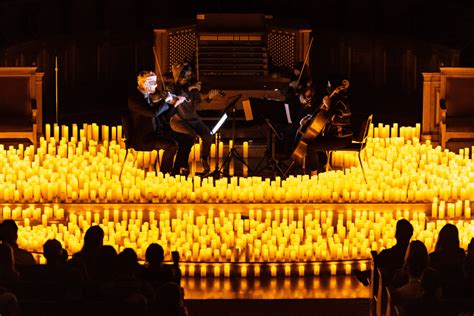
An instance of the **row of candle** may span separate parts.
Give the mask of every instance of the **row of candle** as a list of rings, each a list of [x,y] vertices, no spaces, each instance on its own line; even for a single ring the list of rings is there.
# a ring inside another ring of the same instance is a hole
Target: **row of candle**
[[[258,177],[244,178],[233,177],[229,180],[215,181],[209,179],[174,177],[140,169],[151,164],[158,152],[138,152],[139,165],[135,165],[133,155],[128,155],[121,174],[125,150],[113,140],[100,143],[90,140],[87,144],[63,139],[57,144],[53,137],[49,142],[42,138],[36,153],[32,147],[5,150],[0,144],[0,202],[52,202],[56,201],[73,202],[222,202],[346,202],[430,202],[436,197],[442,200],[474,200],[474,165],[469,156],[469,149],[462,150],[457,154],[447,151],[442,151],[440,147],[433,148],[429,142],[421,144],[417,138],[408,141],[399,138],[369,138],[364,154],[367,184],[363,179],[360,167],[354,167],[323,173],[316,177],[302,176],[290,177],[284,180],[279,179],[272,181]]]
[[[245,214],[213,209],[198,214],[193,209],[157,212],[140,210],[136,211],[105,210],[101,212],[84,211],[77,213],[69,213],[64,219],[64,209],[57,207],[36,208],[32,206],[26,209],[19,207],[11,209],[5,205],[2,212],[3,220],[10,215],[17,220],[20,227],[18,244],[29,251],[41,252],[43,243],[49,238],[58,238],[70,254],[81,250],[84,233],[92,225],[101,225],[105,233],[104,243],[112,245],[119,251],[129,247],[134,249],[142,260],[146,249],[150,243],[160,243],[164,248],[166,257],[170,260],[170,253],[175,250],[179,251],[183,262],[247,262],[251,263],[272,262],[296,262],[369,259],[371,250],[380,251],[393,245],[396,220],[403,217],[409,219],[414,227],[414,239],[419,239],[425,243],[429,251],[433,251],[438,231],[449,221],[429,218],[421,211],[360,211],[346,210],[336,211],[298,208],[277,209],[271,210],[251,209]],[[450,221],[458,226],[461,245],[464,249],[474,235],[474,220],[461,217]]]
[[[397,123],[393,123],[391,127],[389,124],[378,123],[376,127],[372,124],[370,125],[368,136],[375,138],[392,138],[401,137],[407,140],[411,140],[415,138],[420,139],[421,133],[421,123],[416,123],[414,127],[412,126],[403,126],[399,127]]]
[[[84,123],[81,128],[76,124],[72,124],[72,126],[53,124],[45,124],[44,129],[44,134],[47,141],[53,138],[58,142],[62,139],[70,140],[70,138],[74,138],[77,140],[83,140],[87,141],[92,140],[97,142],[102,141],[116,140],[118,141],[123,138],[123,130],[121,125],[116,126],[100,125],[100,126],[96,123]],[[405,139],[420,138],[421,127],[421,123],[416,123],[415,126],[403,126],[399,127],[397,123],[392,124],[392,126],[378,122],[377,126],[371,125],[369,132],[369,137],[379,138],[404,137]],[[72,133],[68,133],[71,129]]]

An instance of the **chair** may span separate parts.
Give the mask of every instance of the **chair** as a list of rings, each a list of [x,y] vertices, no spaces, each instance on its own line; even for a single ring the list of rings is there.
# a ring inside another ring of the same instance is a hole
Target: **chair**
[[[123,160],[120,172],[119,178],[120,180],[122,174],[124,165],[130,150],[139,151],[143,151],[134,147],[131,140],[133,131],[133,124],[130,112],[129,110],[125,110],[121,115],[121,119],[123,131],[125,137],[121,139],[125,142],[126,154]],[[153,163],[155,169],[155,173],[157,170],[157,166],[160,166],[159,155],[159,150],[155,160]],[[134,156],[134,160],[137,158]]]
[[[364,167],[361,158],[361,152],[365,149],[367,141],[369,129],[372,122],[373,115],[371,113],[367,118],[363,119],[358,135],[352,139],[352,141],[350,145],[341,149],[335,151],[347,151],[358,152],[358,157],[364,178],[365,182],[367,183]],[[331,161],[331,157],[333,150],[328,153],[328,162]],[[329,163],[328,163],[327,167],[329,167]]]
[[[36,72],[36,67],[0,67],[0,138],[14,138],[18,139],[27,138],[36,146],[37,134],[41,134],[42,130],[42,81],[43,73]]]
[[[446,147],[446,143],[451,139],[474,139],[474,68],[441,68],[440,78],[439,103],[440,123],[439,121],[440,144],[444,150]]]

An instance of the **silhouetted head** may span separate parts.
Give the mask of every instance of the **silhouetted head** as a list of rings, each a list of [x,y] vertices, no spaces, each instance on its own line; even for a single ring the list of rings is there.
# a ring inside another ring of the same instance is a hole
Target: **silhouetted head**
[[[151,265],[160,265],[164,260],[164,251],[161,245],[160,245],[156,243],[151,243],[148,247],[145,254],[145,258],[147,262]]]
[[[45,242],[43,246],[43,252],[44,256],[46,259],[48,264],[63,262],[63,249],[61,244],[58,240],[54,239],[50,239]]]
[[[104,233],[103,229],[99,226],[95,225],[96,226],[91,226],[86,232],[84,238],[84,245],[83,250],[98,250],[103,244]]]
[[[131,274],[135,273],[139,265],[138,262],[138,258],[136,252],[131,248],[125,248],[118,256],[118,264],[120,271],[120,273],[125,274]]]
[[[10,219],[7,219],[2,222],[0,229],[1,233],[1,239],[5,242],[6,242],[10,244],[16,244],[16,242],[18,238],[18,227],[15,221]]]
[[[437,242],[436,243],[435,250],[442,250],[446,251],[458,249],[460,245],[458,228],[454,225],[448,223],[441,229],[439,233]]]
[[[428,265],[428,259],[429,261],[428,253],[427,249],[423,242],[417,240],[413,240],[410,244],[407,250],[405,258],[405,266],[411,276],[420,278],[422,274],[425,269]]]
[[[397,243],[408,245],[412,236],[413,236],[413,227],[411,223],[408,220],[404,219],[399,219],[396,225],[396,229],[395,236]]]

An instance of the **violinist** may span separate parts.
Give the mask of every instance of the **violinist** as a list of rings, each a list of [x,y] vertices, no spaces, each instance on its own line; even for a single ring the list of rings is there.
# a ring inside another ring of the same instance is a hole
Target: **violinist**
[[[177,96],[185,97],[185,101],[181,105],[176,107],[176,112],[171,118],[171,128],[177,132],[187,134],[195,139],[198,135],[202,140],[201,159],[203,170],[203,174],[209,173],[210,169],[209,160],[210,150],[213,138],[207,125],[203,122],[201,117],[197,114],[196,109],[197,104],[203,100],[209,102],[221,93],[216,90],[212,90],[205,94],[201,93],[201,82],[198,82],[194,76],[191,65],[187,61],[182,64],[172,66],[174,82],[171,88],[172,92]]]
[[[188,135],[176,132],[171,129],[169,122],[169,118],[172,108],[165,100],[164,96],[157,90],[157,76],[151,71],[141,71],[137,78],[137,89],[129,96],[128,105],[131,115],[133,130],[130,134],[130,142],[135,149],[147,151],[163,149],[164,152],[161,163],[161,169],[162,173],[181,174],[186,175],[188,172],[188,159],[191,148],[193,144],[193,138]],[[173,165],[174,154],[176,154],[176,158]]]
[[[306,166],[312,175],[325,171],[325,166],[328,162],[326,152],[341,149],[348,146],[352,141],[351,111],[348,99],[347,90],[349,83],[347,80],[343,80],[340,86],[333,90],[331,89],[330,82],[328,82],[328,89],[331,93],[323,98],[320,107],[311,115],[306,117],[301,121],[303,127],[306,124],[320,111],[326,111],[328,115],[329,119],[323,128],[321,132],[315,139],[308,143],[306,159]]]

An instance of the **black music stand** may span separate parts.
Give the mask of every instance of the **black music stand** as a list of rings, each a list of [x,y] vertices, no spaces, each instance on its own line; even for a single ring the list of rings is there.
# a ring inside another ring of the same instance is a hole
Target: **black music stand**
[[[229,98],[229,102],[225,109],[224,108],[225,113],[232,113],[231,120],[232,118],[232,128],[231,137],[233,145],[224,159],[222,164],[219,170],[225,175],[230,176],[229,174],[226,174],[222,171],[231,164],[232,159],[239,161],[242,165],[247,167],[248,171],[250,169],[248,165],[240,154],[237,150],[235,146],[235,127],[236,119],[235,114],[236,108],[236,104],[242,95],[238,94]]]
[[[235,106],[237,102],[240,98],[241,94],[229,97],[228,103],[222,112],[219,121],[215,125],[210,132],[210,134],[215,136],[215,146],[216,158],[215,166],[214,170],[203,176],[208,177],[219,178],[222,176],[230,176],[223,171],[225,165],[230,163],[231,159],[235,157],[244,164],[246,164],[238,152],[232,153],[234,148],[232,148],[224,159],[223,164],[219,167],[219,147],[220,137],[218,132],[222,126],[228,118],[231,111],[233,112],[232,131],[232,139],[234,144],[235,126]]]
[[[275,154],[275,145],[276,139],[282,140],[283,136],[278,133],[275,127],[275,124],[281,124],[283,125],[292,123],[290,108],[288,104],[283,101],[273,100],[269,99],[249,98],[249,102],[244,104],[245,115],[247,120],[258,119],[262,119],[268,127],[267,148],[264,155],[257,164],[254,175],[258,175],[265,171],[271,171],[273,177],[280,176],[284,177],[285,173],[280,166],[280,161],[277,160]]]

